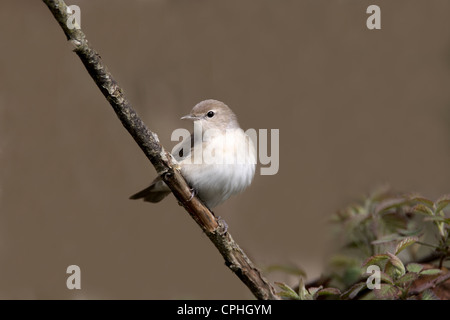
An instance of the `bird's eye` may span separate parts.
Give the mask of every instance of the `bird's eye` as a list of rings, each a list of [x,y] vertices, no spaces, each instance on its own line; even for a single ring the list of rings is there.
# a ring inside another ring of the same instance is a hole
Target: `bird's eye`
[[[210,111],[207,113],[207,117],[211,118],[215,115],[214,111]]]

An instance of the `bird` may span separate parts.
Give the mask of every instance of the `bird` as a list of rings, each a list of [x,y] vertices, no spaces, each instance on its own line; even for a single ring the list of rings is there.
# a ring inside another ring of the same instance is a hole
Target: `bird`
[[[184,139],[180,144],[173,149],[172,154],[178,162],[181,173],[192,189],[192,196],[197,195],[210,210],[217,207],[233,195],[241,193],[250,186],[255,175],[256,161],[256,151],[253,141],[240,127],[236,114],[223,102],[209,98],[196,104],[188,115],[182,117],[181,120],[189,120],[194,122],[194,131],[188,139]],[[152,182],[150,186],[132,195],[129,199],[142,199],[147,202],[158,203],[172,192],[159,175]]]

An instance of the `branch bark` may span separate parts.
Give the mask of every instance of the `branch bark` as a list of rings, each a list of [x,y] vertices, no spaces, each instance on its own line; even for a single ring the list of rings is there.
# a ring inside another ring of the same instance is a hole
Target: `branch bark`
[[[417,295],[429,289],[434,289],[434,288],[450,279],[450,272],[447,272],[437,277],[431,281],[426,282],[420,286],[416,288],[412,289],[408,292],[408,296],[412,296]]]
[[[148,129],[132,107],[130,102],[126,98],[122,90],[104,65],[99,54],[92,48],[81,29],[69,28],[67,21],[71,16],[65,3],[61,0],[43,0],[63,30],[68,40],[73,44],[75,52],[98,87],[110,104],[121,122],[153,165],[158,173],[169,187],[177,199],[190,215],[207,235],[222,255],[226,264],[252,292],[257,299],[269,300],[280,299],[272,285],[268,282],[230,235],[227,231],[226,223],[222,219],[217,219],[214,215],[202,202],[198,197],[191,198],[190,188],[178,169],[176,161],[163,147],[159,142],[157,135]]]

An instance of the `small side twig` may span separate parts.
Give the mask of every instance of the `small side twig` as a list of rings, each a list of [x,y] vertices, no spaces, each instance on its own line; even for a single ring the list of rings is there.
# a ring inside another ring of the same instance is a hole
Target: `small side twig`
[[[111,105],[122,124],[134,139],[178,200],[206,234],[222,255],[225,260],[225,264],[241,279],[258,299],[280,299],[272,285],[265,279],[259,269],[257,269],[227,231],[226,224],[222,221],[217,219],[209,209],[197,197],[191,198],[191,190],[178,169],[175,159],[162,147],[156,134],[150,131],[141,120],[125,96],[122,90],[104,65],[99,54],[91,47],[81,29],[69,28],[67,22],[69,18],[67,5],[61,0],[43,0],[50,10],[64,32],[67,38],[74,46],[74,50],[86,68],[93,80]]]

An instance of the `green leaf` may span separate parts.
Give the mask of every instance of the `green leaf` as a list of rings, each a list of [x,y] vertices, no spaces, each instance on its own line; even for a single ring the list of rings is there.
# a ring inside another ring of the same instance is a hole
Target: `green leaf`
[[[405,286],[414,281],[419,277],[419,273],[409,272],[398,278],[395,284],[401,286]]]
[[[433,216],[434,214],[432,210],[428,207],[424,205],[420,204],[416,205],[412,208],[413,213],[414,212],[420,214],[429,216]]]
[[[386,273],[381,271],[380,270],[378,274],[380,278],[381,283],[382,282],[387,283],[393,285],[394,283],[393,279]],[[364,278],[368,278],[374,274],[375,273],[368,272],[363,275]],[[366,282],[367,284],[367,281]]]
[[[316,297],[323,296],[340,295],[341,293],[341,291],[339,289],[330,287],[331,288],[324,288],[317,291],[313,294],[313,298],[316,299],[318,298]]]
[[[387,228],[390,230],[395,232],[399,229],[403,229],[407,228],[408,220],[403,213],[402,213],[398,211],[394,212],[388,213],[382,215],[382,220]]]
[[[402,291],[398,288],[389,284],[384,284],[384,283],[380,285],[380,289],[373,289],[373,292],[376,298],[386,300],[392,300],[396,299],[400,296],[401,292]]]
[[[404,265],[400,259],[396,256],[388,252],[389,258],[388,262],[386,264],[385,269],[384,271],[390,276],[394,279],[396,279],[404,275],[406,271]]]
[[[437,202],[435,204],[435,208],[436,208],[435,212],[437,213],[443,210],[449,205],[450,205],[450,196],[445,196],[437,200]]]
[[[400,235],[397,233],[393,233],[391,234],[385,235],[378,239],[371,242],[372,245],[377,245],[389,243],[396,241],[400,241],[404,239],[405,239],[405,237]]]
[[[395,255],[397,255],[402,251],[409,246],[413,244],[419,240],[418,237],[407,237],[398,243],[395,250]]]
[[[376,254],[378,255],[374,255],[366,259],[366,260],[362,265],[362,267],[373,265],[383,266],[386,261],[390,259],[389,255],[387,254]]]
[[[393,285],[394,283],[393,279],[386,273],[384,272],[380,272],[380,280],[385,283],[387,283]]]
[[[377,206],[374,211],[380,214],[381,214],[390,210],[391,209],[397,208],[403,206],[409,202],[407,199],[403,198],[395,198],[393,199],[388,199],[383,201],[379,204]]]
[[[416,263],[409,263],[406,268],[409,272],[418,273],[424,268],[423,265]]]
[[[366,288],[366,283],[364,282],[359,283],[355,284],[342,294],[341,297],[344,299],[354,299],[362,289]]]
[[[401,229],[397,230],[398,233],[403,236],[406,237],[416,236],[420,238],[423,234],[423,227],[419,227],[412,229]]]
[[[442,270],[438,269],[426,269],[428,270],[424,270],[420,272],[420,275],[436,275],[442,273]]]
[[[360,277],[363,271],[360,267],[356,266],[350,266],[344,270],[344,272],[342,276],[342,281],[343,281],[345,285],[349,285],[355,283]]]
[[[310,295],[312,295],[313,298],[313,300],[317,292],[323,288],[324,287],[320,286],[318,287],[309,287],[307,290]]]
[[[304,283],[303,278],[300,278],[299,285],[299,291],[298,295],[301,301],[302,300],[312,300],[312,296],[305,287]]]
[[[410,196],[409,199],[414,202],[416,202],[429,208],[433,208],[434,204],[433,201],[430,200],[423,197],[419,195],[412,195],[414,196]]]
[[[276,285],[279,286],[282,291],[278,293],[280,296],[285,297],[291,299],[299,300],[300,298],[298,294],[291,288],[287,285],[283,283],[279,282],[275,282]]]

